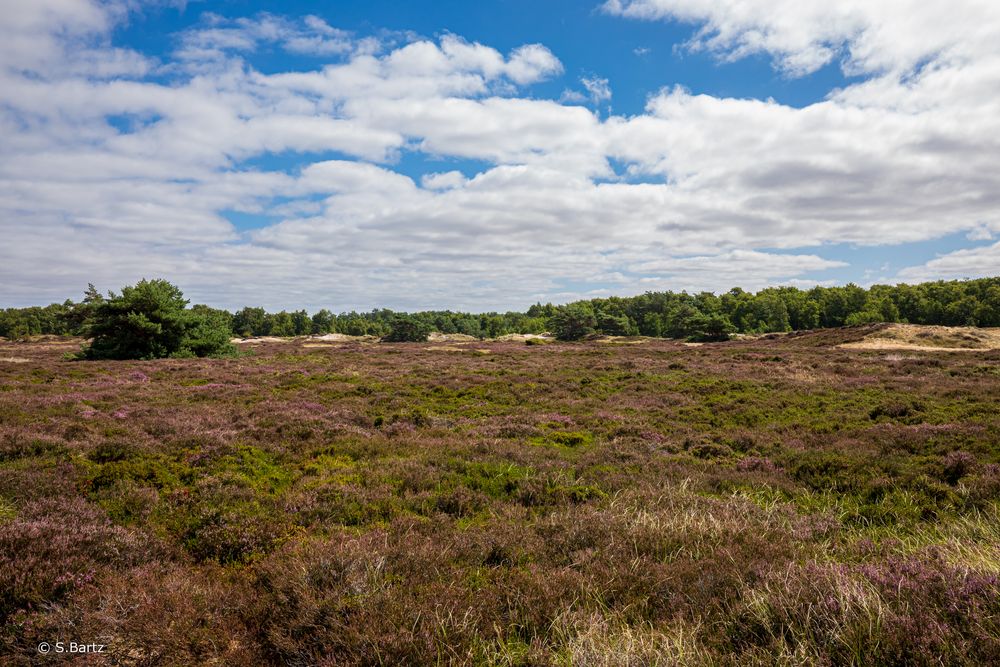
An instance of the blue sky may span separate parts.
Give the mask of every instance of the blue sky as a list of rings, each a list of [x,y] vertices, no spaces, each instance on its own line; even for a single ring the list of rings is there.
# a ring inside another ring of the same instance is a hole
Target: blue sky
[[[542,43],[559,56],[566,73],[536,86],[531,93],[541,97],[558,97],[566,85],[578,85],[578,77],[599,75],[615,83],[614,112],[629,115],[641,113],[649,96],[665,86],[685,85],[693,91],[723,97],[771,98],[797,107],[820,101],[831,89],[845,85],[848,80],[835,62],[808,77],[790,78],[773,69],[770,59],[762,55],[722,64],[709,53],[689,53],[675,47],[691,39],[692,25],[676,22],[647,22],[625,21],[600,11],[597,3],[568,0],[507,0],[473,3],[457,1],[380,1],[327,3],[301,0],[289,2],[200,2],[188,4],[183,10],[170,6],[150,7],[116,32],[119,42],[165,58],[176,45],[176,35],[197,26],[205,11],[225,16],[251,16],[264,12],[290,16],[317,15],[333,26],[364,36],[377,35],[385,31],[411,32],[429,39],[449,32],[506,52],[523,44]],[[251,54],[246,59],[263,72],[271,73],[315,67],[324,61],[324,57],[290,54],[278,48]]]
[[[973,0],[889,0],[876,6],[862,0],[668,0],[436,2],[200,2],[100,0],[1,1],[7,19],[0,29],[0,129],[9,139],[0,148],[0,305],[36,304],[78,295],[89,281],[109,290],[146,276],[177,281],[192,300],[233,308],[254,303],[274,308],[403,308],[522,309],[531,303],[666,289],[708,290],[963,278],[1000,273],[1000,145],[1000,14]]]

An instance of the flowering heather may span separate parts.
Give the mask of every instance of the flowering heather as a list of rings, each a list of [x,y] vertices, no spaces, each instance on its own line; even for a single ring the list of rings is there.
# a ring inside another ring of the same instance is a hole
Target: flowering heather
[[[979,665],[1000,663],[1000,380],[995,352],[915,352],[889,360],[883,351],[838,348],[858,333],[829,331],[690,347],[672,342],[382,344],[347,342],[316,347],[294,342],[258,344],[248,356],[224,359],[68,362],[58,344],[1,343],[0,356],[29,359],[0,369],[0,664],[37,665],[39,642],[98,642],[108,649],[77,664],[374,665]]]

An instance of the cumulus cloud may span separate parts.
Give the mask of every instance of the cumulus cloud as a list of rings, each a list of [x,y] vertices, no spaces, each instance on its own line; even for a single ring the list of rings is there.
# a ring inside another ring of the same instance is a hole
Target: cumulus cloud
[[[591,100],[596,104],[608,101],[612,98],[612,93],[608,79],[600,77],[596,76],[582,77],[580,81],[589,94]]]
[[[311,15],[298,20],[262,13],[255,16],[230,19],[215,14],[207,13],[202,16],[201,26],[184,32],[175,55],[182,60],[212,60],[222,58],[231,52],[251,52],[265,44],[276,44],[292,53],[320,56],[340,55],[350,53],[361,46],[367,51],[369,43],[356,41],[350,32],[333,28],[322,19]]]
[[[451,171],[442,173],[433,173],[424,175],[421,180],[422,188],[433,190],[447,190],[463,186],[467,181],[465,175],[458,171]]]
[[[898,278],[903,281],[919,281],[949,279],[961,279],[997,276],[1000,265],[1000,241],[989,246],[960,250],[940,256],[920,266],[908,267],[899,272]]]
[[[563,72],[563,67],[559,60],[544,46],[540,44],[533,44],[519,47],[512,54],[507,62],[506,69],[507,76],[516,83],[524,85],[536,82]]]
[[[151,60],[132,50],[112,47],[104,38],[112,28],[124,21],[127,15],[127,4],[122,0],[102,3],[95,0],[34,0],[30,2],[15,0],[0,0],[0,15],[4,16],[0,28],[0,67],[12,69],[41,78],[50,78],[62,75],[83,73],[96,79],[123,76],[140,76],[148,72],[152,65]]]
[[[730,60],[760,53],[772,55],[780,68],[793,75],[805,75],[835,60],[841,60],[847,72],[858,73],[910,71],[929,60],[955,62],[977,58],[985,52],[995,52],[999,19],[994,3],[984,0],[878,0],[839,0],[835,2],[815,0],[609,0],[602,6],[605,12],[630,18],[652,20],[675,20],[700,25],[699,30],[689,42],[689,48],[710,50]]]
[[[747,289],[757,289],[776,284],[810,284],[810,281],[799,280],[798,276],[817,271],[848,266],[845,262],[828,260],[816,255],[783,254],[746,250],[732,250],[725,253],[709,256],[696,256],[668,259],[658,259],[634,265],[635,271],[656,275],[642,278],[641,282],[649,289],[678,289],[723,291],[737,285]]]
[[[529,86],[561,75],[563,63],[544,46],[534,43],[505,52],[448,33],[436,39],[354,35],[315,17],[205,17],[177,39],[177,52],[161,61],[113,43],[114,27],[128,20],[131,3],[61,0],[1,3],[6,14],[0,32],[0,279],[8,304],[64,299],[90,282],[111,288],[153,274],[175,279],[195,299],[225,306],[368,308],[373,307],[522,308],[533,301],[669,288],[712,289],[813,283],[844,263],[824,257],[823,244],[898,245],[960,232],[985,241],[1000,225],[1000,36],[997,19],[979,2],[944,13],[956,3],[889,1],[898,21],[872,3],[800,0],[774,12],[774,3],[655,0],[607,3],[606,12],[639,18],[683,20],[695,25],[691,45],[732,59],[751,53],[770,53],[779,68],[798,75],[835,60],[864,77],[804,109],[764,100],[718,98],[671,85],[652,93],[643,114],[601,117],[566,94],[561,101],[535,97]],[[899,274],[910,279],[996,273],[997,245],[952,253]],[[248,64],[263,47],[317,55],[314,67],[267,75]],[[475,174],[440,170],[412,177],[399,172],[403,156],[476,164]],[[613,82],[594,76],[581,82],[594,102],[607,102]],[[300,167],[269,171],[268,155],[297,155]],[[238,212],[263,219],[256,229],[242,232],[229,221]]]

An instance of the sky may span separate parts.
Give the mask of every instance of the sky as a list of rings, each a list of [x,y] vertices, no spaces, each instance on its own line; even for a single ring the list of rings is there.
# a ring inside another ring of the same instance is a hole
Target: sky
[[[248,305],[277,309],[524,310],[529,304],[658,291],[912,282],[1000,275],[1000,7],[995,0],[380,0],[350,1],[0,0],[0,307],[78,300],[89,282],[105,292],[144,278],[168,278],[193,302],[233,309]]]

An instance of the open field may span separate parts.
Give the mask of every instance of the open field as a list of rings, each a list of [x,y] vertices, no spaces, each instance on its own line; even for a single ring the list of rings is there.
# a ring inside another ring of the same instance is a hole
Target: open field
[[[42,640],[107,644],[101,656],[51,658],[52,663],[150,665],[424,665],[1000,665],[1000,350],[845,348],[890,335],[874,326],[693,346],[653,339],[528,345],[523,341],[374,344],[348,340],[255,342],[241,358],[111,362],[63,362],[75,342],[0,343],[0,664],[46,664],[34,649]]]

